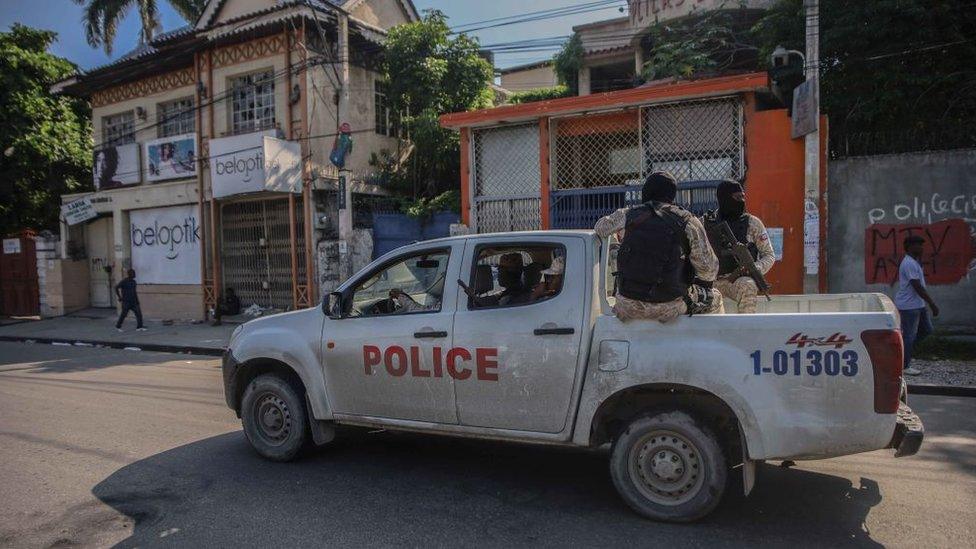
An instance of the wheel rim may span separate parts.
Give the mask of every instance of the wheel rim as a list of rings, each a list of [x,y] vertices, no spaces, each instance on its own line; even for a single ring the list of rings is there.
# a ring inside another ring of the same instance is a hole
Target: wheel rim
[[[705,474],[704,466],[699,449],[689,440],[677,432],[666,430],[656,430],[642,437],[631,448],[629,459],[629,470],[632,483],[647,499],[659,504],[673,506],[687,502],[695,496],[704,484]]]
[[[267,443],[274,446],[282,445],[289,437],[292,427],[292,420],[287,403],[276,394],[268,392],[261,395],[256,399],[252,409],[255,427],[258,435]]]

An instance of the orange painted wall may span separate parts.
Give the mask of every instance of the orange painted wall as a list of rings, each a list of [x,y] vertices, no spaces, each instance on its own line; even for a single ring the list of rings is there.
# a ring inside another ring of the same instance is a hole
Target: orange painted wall
[[[747,211],[760,217],[768,228],[783,227],[783,259],[778,261],[767,276],[774,294],[803,293],[803,211],[804,189],[804,139],[793,140],[790,136],[790,122],[785,109],[756,112],[748,95],[745,107],[746,173],[746,191]]]

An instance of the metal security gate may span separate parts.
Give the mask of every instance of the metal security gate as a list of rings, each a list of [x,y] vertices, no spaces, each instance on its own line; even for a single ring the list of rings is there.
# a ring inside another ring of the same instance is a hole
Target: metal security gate
[[[536,230],[541,227],[540,198],[539,130],[536,124],[477,129],[473,134],[474,202],[475,213],[472,217],[475,230],[480,233],[527,230]]]
[[[223,289],[232,288],[240,298],[243,308],[255,304],[264,307],[286,310],[293,308],[293,275],[291,267],[291,245],[290,240],[288,202],[287,198],[267,200],[249,200],[221,205],[221,269]],[[305,273],[304,233],[302,227],[302,209],[298,200],[295,215],[299,273]]]
[[[35,316],[39,314],[39,287],[34,234],[28,230],[3,238],[3,248],[0,257],[0,316]]]
[[[669,171],[680,181],[698,181],[719,180],[729,178],[741,180],[745,174],[743,135],[743,116],[741,100],[737,97],[678,102],[646,106],[641,109],[641,133],[643,174],[661,170]]]

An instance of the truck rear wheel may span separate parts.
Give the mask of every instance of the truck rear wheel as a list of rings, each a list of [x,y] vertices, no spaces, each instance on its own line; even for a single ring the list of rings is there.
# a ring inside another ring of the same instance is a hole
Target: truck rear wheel
[[[295,457],[309,441],[310,435],[308,421],[303,399],[298,390],[282,378],[274,374],[264,374],[253,379],[246,388],[241,405],[241,416],[244,432],[251,445],[261,456],[274,461],[289,461]]]
[[[727,467],[721,446],[712,431],[682,411],[666,411],[639,417],[631,422],[614,442],[610,460],[611,476],[618,492],[629,506],[644,517],[669,522],[688,522],[696,520],[710,513],[721,500],[726,485]]]

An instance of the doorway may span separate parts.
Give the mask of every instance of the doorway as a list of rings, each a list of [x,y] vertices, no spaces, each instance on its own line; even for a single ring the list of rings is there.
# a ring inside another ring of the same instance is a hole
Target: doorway
[[[114,242],[113,216],[99,218],[86,225],[85,232],[85,247],[89,263],[90,279],[90,287],[89,294],[91,307],[111,308],[115,306],[115,301],[113,288]]]

